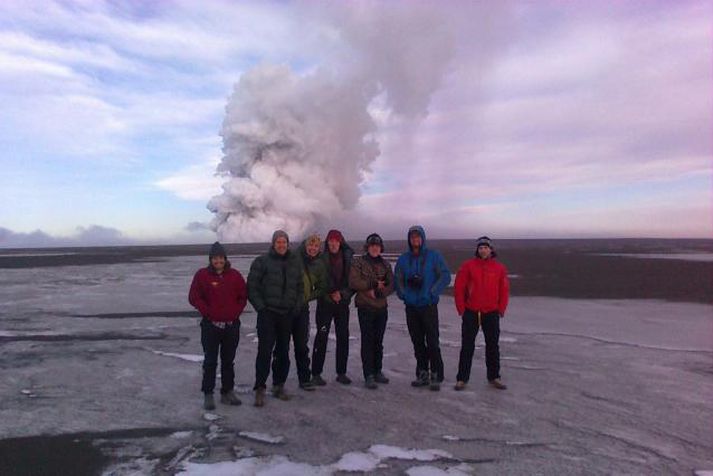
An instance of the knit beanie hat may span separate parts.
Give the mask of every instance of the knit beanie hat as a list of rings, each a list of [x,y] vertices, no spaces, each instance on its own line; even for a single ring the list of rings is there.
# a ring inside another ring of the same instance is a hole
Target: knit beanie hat
[[[227,257],[227,255],[225,249],[222,244],[220,244],[217,240],[211,247],[209,253],[209,258],[211,258],[217,256]]]
[[[493,249],[493,247],[492,240],[487,236],[482,236],[477,239],[477,243],[476,248],[480,247],[481,246],[486,246],[492,249]]]
[[[326,241],[335,240],[339,241],[340,243],[344,241],[344,238],[342,234],[339,230],[333,229],[328,232],[328,233],[326,237]]]
[[[274,245],[277,239],[281,237],[286,239],[289,244],[289,237],[288,235],[285,231],[281,230],[277,230],[273,233],[271,242],[274,247]]]
[[[365,250],[370,245],[379,245],[382,253],[384,251],[384,247],[382,238],[378,234],[374,233],[372,233],[367,237],[365,245]]]

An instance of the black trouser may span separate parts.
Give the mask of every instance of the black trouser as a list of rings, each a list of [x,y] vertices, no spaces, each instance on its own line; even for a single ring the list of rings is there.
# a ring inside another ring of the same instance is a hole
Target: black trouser
[[[436,304],[419,307],[406,306],[406,311],[407,325],[414,349],[414,353],[416,360],[416,376],[418,377],[421,372],[430,370],[436,377],[439,382],[443,381],[444,376],[443,363],[439,343],[439,330],[438,309]]]
[[[348,302],[341,303],[327,302],[320,300],[317,305],[316,314],[316,322],[317,332],[314,341],[312,359],[312,375],[321,375],[323,370],[328,340],[332,320],[333,318],[335,324],[336,344],[336,370],[337,374],[346,374],[349,351],[349,306]]]
[[[289,344],[292,321],[292,316],[288,314],[281,314],[268,310],[262,310],[257,316],[258,350],[256,360],[256,379],[254,389],[265,388],[270,369],[272,354],[274,349],[276,362],[273,366],[273,385],[282,385],[286,380],[289,370],[290,363],[289,358]]]
[[[364,308],[358,308],[358,313],[361,335],[361,357],[364,377],[373,376],[382,371],[383,351],[383,341],[388,315],[387,308],[380,309]]]
[[[212,394],[215,387],[217,363],[219,353],[221,364],[221,393],[226,393],[234,389],[234,360],[240,337],[240,321],[237,320],[223,328],[216,327],[207,319],[201,319],[201,342],[204,354],[202,388],[202,393]]]
[[[292,316],[292,323],[290,332],[294,345],[294,353],[298,376],[299,383],[305,383],[309,381],[311,376],[308,342],[309,336],[309,306],[305,305],[300,311]],[[279,373],[277,366],[277,348],[273,354],[272,366],[273,376]]]
[[[499,325],[500,317],[498,312],[494,311],[486,313],[480,313],[466,309],[462,317],[462,339],[457,380],[466,382],[469,380],[475,345],[475,340],[478,330],[480,324],[482,326],[485,339],[487,378],[489,381],[500,378],[499,337]]]

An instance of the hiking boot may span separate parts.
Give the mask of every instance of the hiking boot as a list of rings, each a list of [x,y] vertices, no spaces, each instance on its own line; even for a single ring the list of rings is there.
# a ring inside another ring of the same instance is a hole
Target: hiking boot
[[[204,401],[203,408],[206,410],[214,410],[216,407],[214,399],[213,394],[204,394]]]
[[[431,374],[429,389],[432,391],[440,391],[440,380],[438,376],[434,373]]]
[[[231,391],[221,394],[220,400],[222,404],[230,405],[233,406],[237,406],[242,404],[241,400],[235,395],[234,391]]]
[[[286,392],[283,385],[274,385],[272,388],[272,394],[274,397],[279,399],[283,401],[287,401],[290,400],[290,397]]]
[[[387,384],[389,383],[389,379],[381,372],[379,372],[374,376],[374,380],[378,383],[383,384]]]
[[[255,399],[254,406],[259,407],[263,407],[265,403],[265,390],[264,388],[260,388],[256,390],[255,395]]]
[[[326,381],[320,376],[322,375],[313,375],[311,381],[312,385],[317,386],[324,386],[326,385]]]
[[[365,387],[369,389],[377,389],[378,387],[374,377],[370,375],[365,378]]]
[[[429,375],[427,371],[419,371],[416,380],[415,380],[411,382],[411,386],[415,387],[419,387],[428,386],[429,384]]]
[[[507,386],[501,382],[502,381],[498,378],[499,379],[494,379],[489,381],[489,384],[493,387],[500,390],[504,390],[507,389]]]
[[[348,385],[352,383],[352,380],[345,374],[338,374],[336,378],[336,381],[344,385]]]
[[[466,386],[466,383],[463,381],[457,381],[457,382],[454,387],[455,390],[458,391],[464,390]]]
[[[307,382],[300,382],[299,384],[299,388],[306,391],[314,391],[316,390],[316,386],[310,381],[305,381]]]

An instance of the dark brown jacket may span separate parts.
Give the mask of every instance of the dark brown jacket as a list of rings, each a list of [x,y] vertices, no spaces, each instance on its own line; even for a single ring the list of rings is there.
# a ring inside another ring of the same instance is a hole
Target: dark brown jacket
[[[391,265],[381,256],[375,259],[367,255],[357,256],[353,258],[349,275],[349,285],[356,293],[355,303],[357,307],[377,309],[382,309],[387,307],[387,301],[386,297],[394,291],[394,280]],[[385,289],[381,297],[374,299],[369,296],[368,291],[376,289],[378,280],[385,280]]]

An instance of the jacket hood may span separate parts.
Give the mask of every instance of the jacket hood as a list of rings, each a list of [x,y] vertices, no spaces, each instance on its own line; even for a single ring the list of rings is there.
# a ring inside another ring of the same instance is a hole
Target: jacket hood
[[[413,251],[409,238],[413,231],[418,232],[421,237],[422,243],[421,250],[426,250],[426,238],[425,231],[423,227],[419,225],[414,225],[409,228],[407,235],[407,243],[410,251]]]
[[[340,236],[340,251],[344,252],[348,250],[354,253],[354,251],[346,241],[343,236]],[[323,253],[328,254],[329,254],[328,241],[326,238],[324,241]]]

